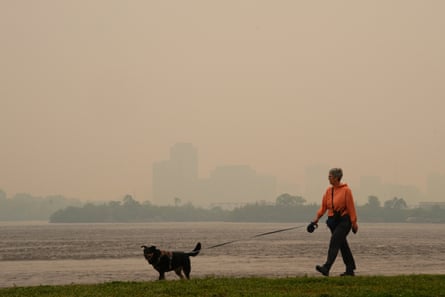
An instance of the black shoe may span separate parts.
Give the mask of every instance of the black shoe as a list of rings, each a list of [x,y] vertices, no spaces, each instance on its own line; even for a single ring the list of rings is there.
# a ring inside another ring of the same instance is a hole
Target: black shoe
[[[355,276],[355,273],[352,271],[347,271],[341,274],[339,275],[342,276]]]
[[[329,270],[324,266],[322,266],[316,265],[316,270],[321,273],[321,274],[325,276],[329,276]]]

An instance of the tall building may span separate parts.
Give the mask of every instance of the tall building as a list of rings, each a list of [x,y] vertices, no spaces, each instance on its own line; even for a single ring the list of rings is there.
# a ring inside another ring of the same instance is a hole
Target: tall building
[[[173,204],[177,198],[184,202],[191,202],[194,204],[203,206],[216,205],[231,205],[249,203],[259,201],[273,201],[276,197],[276,182],[275,177],[271,176],[257,174],[251,167],[243,165],[217,167],[211,174],[209,178],[203,179],[198,179],[198,153],[196,148],[190,143],[178,143],[171,147],[169,160],[160,161],[153,164],[153,181],[152,185],[154,202],[159,205]]]
[[[169,160],[160,161],[153,164],[153,182],[152,184],[154,203],[163,205],[172,203],[176,197],[184,201],[188,201],[193,199],[197,192],[198,178],[198,153],[196,148],[190,143],[176,143],[170,150],[170,156]]]

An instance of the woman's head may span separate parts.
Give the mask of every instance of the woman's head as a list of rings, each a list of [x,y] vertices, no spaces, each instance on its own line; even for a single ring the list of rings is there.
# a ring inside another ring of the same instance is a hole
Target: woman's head
[[[331,181],[335,181],[333,180],[340,182],[343,175],[342,169],[340,168],[331,168],[329,172],[329,180]]]

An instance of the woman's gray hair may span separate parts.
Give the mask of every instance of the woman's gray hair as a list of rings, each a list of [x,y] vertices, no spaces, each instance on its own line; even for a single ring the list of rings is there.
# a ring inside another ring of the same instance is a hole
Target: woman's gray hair
[[[340,168],[332,168],[331,170],[330,168],[329,174],[336,178],[340,181],[343,175],[342,169]]]

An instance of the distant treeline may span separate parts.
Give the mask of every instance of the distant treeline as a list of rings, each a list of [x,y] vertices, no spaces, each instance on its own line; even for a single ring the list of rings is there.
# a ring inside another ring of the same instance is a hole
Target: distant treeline
[[[89,203],[83,204],[77,199],[69,199],[59,195],[55,195],[43,197],[36,197],[29,194],[17,194],[8,199],[5,192],[0,189],[0,221],[48,220],[52,222],[147,222],[170,221],[222,221],[245,222],[299,222],[310,221],[319,207],[317,204],[306,204],[306,200],[299,196],[293,196],[289,194],[283,194],[277,197],[274,203],[259,202],[249,204],[229,210],[220,207],[206,208],[197,207],[189,203],[184,204],[176,197],[173,206],[159,206],[146,201],[142,203],[135,200],[131,195],[127,195],[120,201],[112,201],[104,203]],[[408,208],[403,198],[396,197],[381,204],[378,198],[374,196],[369,196],[367,204],[360,206],[356,206],[360,222],[430,222],[445,223],[445,209],[437,205],[427,208]]]
[[[42,197],[38,197],[23,193],[16,194],[12,198],[8,198],[6,194],[3,190],[0,190],[0,221],[13,221],[48,220],[51,214],[60,209],[66,208],[68,206],[80,206],[83,204],[77,199],[69,199],[59,195],[54,195]]]
[[[139,203],[130,195],[125,196],[122,201],[113,201],[99,205],[89,203],[79,207],[71,206],[57,211],[50,216],[50,222],[56,223],[87,222],[147,222],[170,221],[222,221],[245,222],[309,222],[314,216],[319,206],[315,204],[305,204],[306,200],[299,196],[294,196],[287,194],[282,194],[276,198],[275,205],[262,202],[249,204],[230,210],[226,210],[219,207],[208,209],[196,207],[191,204],[181,205],[177,200],[174,206],[160,206],[154,205],[149,202]],[[445,223],[445,210],[438,206],[434,206],[430,208],[408,208],[403,198],[396,198],[386,201],[382,207],[379,200],[376,196],[369,196],[367,205],[357,206],[359,221],[364,222],[430,222]]]

